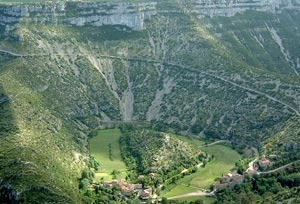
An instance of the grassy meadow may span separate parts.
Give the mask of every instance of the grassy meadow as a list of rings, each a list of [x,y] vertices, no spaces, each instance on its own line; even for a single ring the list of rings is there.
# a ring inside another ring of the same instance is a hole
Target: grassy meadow
[[[198,191],[204,189],[209,189],[214,182],[216,178],[220,178],[224,174],[229,173],[235,166],[235,162],[241,159],[241,155],[230,147],[225,145],[218,144],[208,147],[204,147],[205,142],[202,140],[181,136],[175,136],[180,139],[191,144],[205,152],[214,156],[213,160],[206,164],[205,168],[201,168],[195,173],[184,177],[177,181],[176,184],[170,184],[161,192],[161,196],[169,198],[175,196]],[[91,154],[100,164],[100,169],[96,173],[96,180],[104,179],[105,182],[113,179],[112,172],[115,170],[119,171],[118,180],[126,177],[126,165],[122,160],[120,151],[119,140],[121,133],[119,129],[107,129],[105,130],[98,130],[93,138],[89,139],[89,145]],[[178,200],[190,201],[200,199],[209,204],[213,202],[214,198],[210,198],[195,196],[193,197],[182,198]]]
[[[177,181],[177,184],[168,186],[162,193],[162,196],[167,197],[171,197],[201,190],[202,189],[208,189],[214,183],[215,179],[220,177],[224,174],[229,173],[235,166],[235,162],[241,159],[241,155],[237,152],[231,148],[225,145],[217,145],[206,147],[201,147],[205,142],[195,139],[189,138],[179,136],[180,138],[191,143],[192,144],[199,147],[202,150],[206,152],[211,155],[214,155],[214,159],[210,162],[203,168],[199,169],[196,173],[189,175]]]
[[[214,203],[216,199],[213,197],[204,197],[194,196],[192,197],[188,197],[177,199],[175,200],[179,201],[188,202],[193,202],[197,200],[202,200],[204,204],[210,204]]]
[[[96,180],[100,180],[103,176],[104,181],[112,180],[114,177],[110,174],[115,170],[121,172],[117,177],[121,179],[126,177],[126,166],[121,157],[120,147],[119,144],[119,140],[121,133],[119,129],[107,129],[105,130],[98,130],[96,136],[95,136],[89,140],[89,146],[91,155],[100,163],[100,169],[96,173]]]

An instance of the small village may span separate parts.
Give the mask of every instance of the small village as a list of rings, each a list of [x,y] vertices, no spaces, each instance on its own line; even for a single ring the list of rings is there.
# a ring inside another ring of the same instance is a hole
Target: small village
[[[214,192],[227,188],[232,188],[237,185],[242,184],[247,176],[252,176],[256,174],[260,174],[259,170],[264,169],[270,166],[272,162],[264,156],[259,160],[256,159],[252,162],[250,162],[249,167],[243,174],[235,173],[229,173],[221,177],[218,181],[213,184],[214,190],[209,194],[214,196]],[[111,189],[116,188],[120,189],[120,194],[125,197],[129,197],[134,196],[138,197],[140,199],[145,201],[150,199],[154,201],[157,197],[152,188],[145,188],[142,184],[138,183],[134,184],[123,180],[114,180],[101,183],[94,183],[94,186],[98,186],[101,185],[102,187]],[[148,175],[152,177],[152,174]]]
[[[143,200],[147,200],[151,198],[155,198],[155,196],[151,188],[143,188],[143,185],[141,184],[132,184],[128,182],[124,181],[112,180],[114,181],[106,182],[104,183],[104,187],[109,188],[115,188],[113,187],[119,188],[122,195],[125,196],[131,196],[135,194],[141,199]]]
[[[257,164],[255,161],[257,160],[255,160],[249,164],[249,168],[242,174],[234,173],[229,173],[221,178],[219,181],[215,182],[214,186],[214,190],[216,191],[224,189],[229,187],[230,188],[231,188],[244,182],[246,176],[251,176],[261,173],[257,170],[262,169],[264,169],[271,165],[272,164],[271,161],[264,156],[259,160],[258,159]]]
[[[154,199],[157,197],[155,193],[154,195],[152,188],[144,188],[142,184],[139,183],[133,184],[123,180],[111,180],[113,181],[109,181],[102,183],[100,183],[96,182],[92,184],[93,187],[97,187],[99,186],[110,189],[116,188],[120,190],[120,194],[125,197],[130,197],[134,196],[137,197],[142,200]]]

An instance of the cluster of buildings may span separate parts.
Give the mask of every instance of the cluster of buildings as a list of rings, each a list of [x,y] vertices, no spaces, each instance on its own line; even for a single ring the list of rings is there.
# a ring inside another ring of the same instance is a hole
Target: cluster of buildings
[[[216,191],[229,187],[233,187],[239,184],[243,183],[246,175],[251,176],[255,174],[259,174],[260,172],[259,173],[258,169],[264,169],[268,167],[272,164],[271,161],[264,156],[259,160],[258,159],[257,164],[253,163],[251,168],[249,167],[247,171],[242,175],[237,173],[229,173],[221,178],[220,181],[215,182],[214,187]]]
[[[130,196],[134,194],[137,194],[139,197],[140,198],[144,200],[147,200],[152,197],[153,193],[152,189],[150,188],[144,189],[142,184],[132,184],[125,181],[121,181],[113,180],[114,181],[104,183],[104,187],[109,188],[117,187],[120,188],[121,194],[125,196]]]
[[[272,162],[264,156],[261,159],[256,162],[253,162],[251,165],[253,166],[249,166],[249,167],[245,173],[246,174],[250,176],[255,174],[259,174],[260,172],[257,170],[263,171],[261,170],[265,170],[268,167],[272,165]]]
[[[229,187],[234,187],[236,185],[243,183],[245,176],[240,174],[234,173],[235,174],[228,173],[228,174],[224,176],[218,181],[214,184],[215,190],[218,190],[216,191]]]
[[[258,161],[258,164],[260,169],[264,169],[271,165],[271,161],[264,156],[263,156],[261,160]]]

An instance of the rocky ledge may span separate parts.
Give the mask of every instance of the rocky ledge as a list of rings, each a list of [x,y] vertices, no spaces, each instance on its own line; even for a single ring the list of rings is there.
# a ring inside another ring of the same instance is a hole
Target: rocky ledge
[[[285,9],[300,9],[300,0],[193,0],[193,8],[192,12],[197,13],[201,17],[210,16],[208,17],[221,16],[226,16],[228,17],[236,15],[238,13],[244,12],[248,10],[252,10],[268,12],[277,13],[275,12],[280,12]]]
[[[178,5],[184,9],[163,10],[159,10],[157,5],[166,3],[153,0],[152,2],[138,3],[103,3],[81,2],[52,3],[48,4],[14,5],[0,5],[0,26],[5,27],[5,33],[8,33],[18,27],[19,23],[34,22],[44,22],[56,24],[61,23],[78,26],[82,26],[89,25],[93,26],[112,25],[123,25],[135,30],[141,30],[145,28],[144,21],[148,19],[160,12],[179,12],[186,11],[196,13],[199,17],[203,17],[207,16],[211,17],[218,16],[233,16],[239,13],[249,10],[253,10],[271,12],[280,12],[284,9],[300,9],[300,0],[191,0],[183,1]]]
[[[79,26],[90,25],[94,26],[111,25],[123,25],[129,27],[134,30],[142,30],[144,27],[144,21],[152,16],[156,14],[156,2],[134,4],[128,3],[99,3],[69,2],[65,3],[51,4],[17,5],[10,6],[6,5],[0,6],[0,26],[6,26],[6,33],[20,23],[35,22],[44,22],[57,24],[60,23]]]

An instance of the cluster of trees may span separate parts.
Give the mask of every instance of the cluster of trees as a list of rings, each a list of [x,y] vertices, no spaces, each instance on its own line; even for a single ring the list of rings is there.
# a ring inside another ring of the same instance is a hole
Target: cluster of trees
[[[192,148],[188,151],[188,144],[183,144],[183,142],[171,137],[169,139],[168,145],[163,146],[165,143],[165,138],[163,133],[147,129],[136,129],[131,126],[123,126],[121,129],[122,135],[120,140],[121,152],[123,158],[129,170],[128,179],[134,182],[138,182],[144,184],[144,186],[150,186],[156,188],[161,184],[168,185],[166,184],[174,183],[185,175],[181,173],[184,169],[188,170],[186,174],[190,174],[197,171],[196,165],[206,160],[207,156],[205,153],[201,153],[197,154]],[[168,160],[166,161],[159,159],[161,161],[156,161],[155,156],[159,157],[165,154],[160,154],[162,146],[168,156]],[[155,176],[149,176],[149,174],[155,172]],[[174,148],[176,148],[176,152],[172,152]]]
[[[83,196],[83,202],[87,204],[140,204],[141,202],[137,197],[137,195],[133,194],[132,196],[126,197],[121,194],[120,189],[119,187],[108,188],[104,187],[103,183],[102,181],[100,185],[92,185],[93,181],[95,177],[94,170],[98,170],[100,167],[99,163],[93,158],[95,157],[90,156],[89,165],[89,167],[84,169],[79,180],[79,189],[81,193]],[[116,170],[112,172],[113,177],[117,177],[120,172]]]
[[[95,176],[94,172],[90,169],[89,168],[85,168],[82,172],[81,178],[79,180],[79,188],[82,192],[86,192],[88,189],[88,187],[95,177]]]
[[[242,174],[246,171],[249,165],[249,163],[251,159],[247,158],[243,159],[242,159],[236,162],[235,165],[237,172],[237,173]]]
[[[98,161],[96,161],[96,159],[92,156],[90,155],[89,163],[89,167],[92,168],[96,171],[98,171],[100,167],[100,165]]]
[[[10,100],[8,96],[6,96],[6,95],[3,88],[0,83],[0,137],[6,136],[17,133],[18,129],[15,123],[14,115],[12,110],[10,106]]]
[[[248,177],[243,184],[236,186],[233,188],[227,188],[218,192],[217,195],[218,200],[217,200],[216,204],[239,203],[249,204],[262,202],[263,203],[273,203],[274,197],[280,194],[278,199],[282,199],[282,197],[287,196],[287,198],[294,198],[291,193],[293,189],[297,189],[300,185],[300,172],[299,174],[300,167],[295,166],[277,173],[263,176],[261,174],[260,176]]]
[[[112,152],[112,144],[111,143],[108,145],[109,149],[109,158],[112,162],[114,160]]]
[[[204,204],[203,200],[199,199],[194,201],[187,202],[189,201],[183,201],[171,200],[167,200],[167,199],[163,197],[161,201],[161,204]]]
[[[278,180],[283,186],[292,187],[300,186],[300,173],[294,173],[287,175],[278,177]]]
[[[89,204],[141,204],[141,200],[138,199],[137,195],[133,193],[131,196],[126,196],[122,195],[119,187],[107,188],[102,185],[96,185],[98,186],[93,186],[94,190],[88,190],[84,193],[85,197],[84,203]],[[149,201],[147,201],[147,203],[152,203]]]

